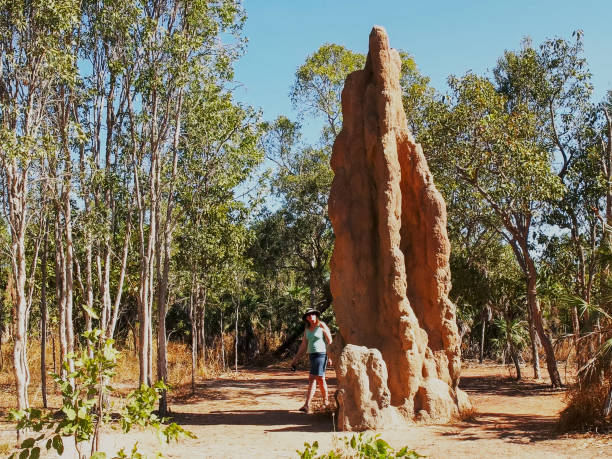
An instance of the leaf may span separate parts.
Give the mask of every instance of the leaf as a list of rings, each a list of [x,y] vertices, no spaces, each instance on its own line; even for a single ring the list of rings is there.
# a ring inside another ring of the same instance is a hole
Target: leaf
[[[96,452],[89,458],[92,459],[106,459],[107,457],[106,453],[102,452]]]
[[[28,438],[22,442],[21,447],[22,449],[27,448],[31,448],[34,446],[35,440],[32,438]]]
[[[53,437],[53,443],[52,441],[53,448],[57,451],[59,455],[62,455],[64,451],[64,446],[62,437],[59,435],[57,435]]]
[[[26,449],[22,451],[21,452],[19,455],[19,459],[27,459],[29,456],[29,449]]]
[[[376,445],[379,452],[383,453],[387,453],[386,452],[390,447],[387,442],[381,439],[377,439],[376,441]]]
[[[24,410],[16,410],[13,409],[9,410],[9,420],[16,421],[20,421],[26,414]]]
[[[76,412],[73,408],[68,406],[64,406],[62,409],[62,410],[66,415],[68,420],[72,421],[76,419]]]
[[[30,459],[39,459],[40,457],[40,451],[41,453],[40,447],[36,447],[32,449],[30,453]]]
[[[353,449],[357,448],[356,447],[356,440],[355,436],[352,436],[351,441],[350,439],[350,444]]]
[[[90,308],[86,305],[82,305],[83,308],[91,318],[96,319],[96,320],[99,319],[99,315],[91,308]]]

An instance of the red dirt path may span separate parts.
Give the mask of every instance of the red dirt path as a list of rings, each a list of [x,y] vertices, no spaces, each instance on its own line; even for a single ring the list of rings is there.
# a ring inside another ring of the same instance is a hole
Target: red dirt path
[[[171,408],[176,421],[199,437],[161,448],[151,433],[139,432],[127,436],[114,431],[105,432],[102,444],[107,452],[115,452],[122,447],[130,448],[138,440],[141,450],[150,454],[159,449],[169,458],[206,458],[297,457],[296,449],[303,449],[304,442],[319,441],[320,453],[342,443],[343,433],[334,433],[330,415],[323,413],[308,415],[295,411],[303,402],[307,376],[305,372],[293,373],[283,368],[272,367],[262,370],[250,369],[241,371],[239,377],[200,382],[194,395],[178,396],[171,400]],[[468,457],[559,458],[572,457],[591,458],[612,457],[612,435],[556,434],[555,427],[558,412],[563,408],[564,392],[550,390],[545,383],[528,379],[519,383],[513,381],[504,367],[475,365],[463,371],[461,385],[469,394],[477,412],[472,419],[447,425],[417,425],[401,429],[391,429],[378,433],[393,446],[398,448],[406,445],[431,458]],[[330,370],[328,377],[332,387],[335,378]]]
[[[339,437],[347,434],[334,434],[331,417],[325,413],[308,415],[295,411],[303,402],[307,374],[303,372],[295,374],[284,369],[269,368],[264,370],[243,370],[240,380],[224,379],[203,382],[197,386],[196,395],[177,399],[172,404],[175,419],[198,436],[198,440],[187,440],[164,451],[171,458],[282,457],[297,457],[296,449],[303,449],[303,443],[318,441],[321,453],[342,442]],[[419,425],[406,428],[381,432],[383,438],[396,448],[407,445],[421,454],[434,458],[461,457],[577,457],[612,457],[612,435],[568,435],[554,433],[558,413],[563,407],[564,392],[550,390],[544,382],[537,382],[528,379],[520,383],[514,382],[504,367],[476,365],[463,371],[461,386],[468,392],[478,412],[471,421],[446,425]],[[333,372],[328,373],[330,385],[335,383]]]

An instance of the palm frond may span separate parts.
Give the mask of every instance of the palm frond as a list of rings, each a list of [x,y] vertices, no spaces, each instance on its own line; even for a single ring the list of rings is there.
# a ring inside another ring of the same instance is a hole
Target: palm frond
[[[578,371],[578,376],[580,380],[586,383],[589,383],[600,377],[600,375],[604,374],[612,368],[612,338],[609,338],[601,345],[593,357],[586,362]]]
[[[600,315],[610,319],[612,318],[607,312],[600,307],[594,304],[588,302],[579,296],[573,295],[563,295],[559,297],[561,303],[569,307],[576,307],[581,319],[587,312],[589,316]],[[612,301],[612,294],[609,296]]]

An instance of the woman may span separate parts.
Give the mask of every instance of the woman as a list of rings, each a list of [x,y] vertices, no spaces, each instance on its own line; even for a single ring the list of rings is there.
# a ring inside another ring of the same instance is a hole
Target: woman
[[[310,412],[310,407],[317,385],[322,393],[325,405],[328,406],[328,390],[325,379],[325,371],[327,363],[327,358],[326,345],[332,344],[332,337],[329,329],[326,324],[320,320],[320,312],[314,309],[309,309],[301,316],[306,323],[303,339],[299,349],[291,364],[293,371],[298,361],[307,349],[310,360],[310,366],[309,383],[306,402],[299,410],[305,412]]]

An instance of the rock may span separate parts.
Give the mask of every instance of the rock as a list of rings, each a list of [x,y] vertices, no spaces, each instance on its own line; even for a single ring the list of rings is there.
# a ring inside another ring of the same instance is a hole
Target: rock
[[[460,373],[460,342],[455,319],[455,306],[447,299],[451,287],[449,266],[450,244],[447,236],[445,202],[435,186],[420,145],[416,144],[407,126],[399,81],[401,64],[399,54],[389,46],[384,28],[375,27],[370,34],[370,47],[365,68],[348,75],[342,95],[343,127],[334,144],[331,165],[335,174],[329,200],[329,212],[336,238],[331,264],[331,287],[336,320],[346,348],[336,350],[341,362],[355,366],[355,371],[343,370],[343,363],[337,369],[339,387],[343,390],[344,416],[338,423],[353,430],[384,427],[384,423],[398,413],[407,421],[422,419],[445,422],[460,412],[457,389]],[[378,403],[383,395],[375,395],[364,381],[379,381],[391,395],[389,405]],[[358,352],[351,345],[360,347]]]
[[[375,430],[381,425],[395,424],[399,416],[398,412],[390,406],[390,392],[387,386],[387,369],[379,350],[349,344],[344,347],[339,359],[336,364],[336,372],[340,389],[339,394],[336,398],[339,406],[338,426],[339,430]]]

